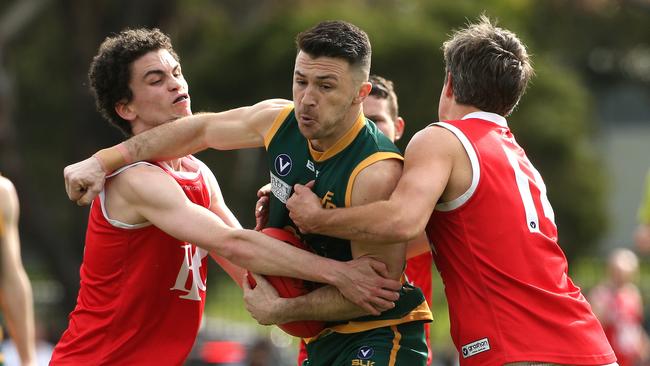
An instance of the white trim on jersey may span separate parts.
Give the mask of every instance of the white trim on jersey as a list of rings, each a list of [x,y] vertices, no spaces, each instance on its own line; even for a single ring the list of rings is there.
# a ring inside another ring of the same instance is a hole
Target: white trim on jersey
[[[495,123],[500,126],[506,128],[508,127],[506,119],[502,116],[494,113],[481,111],[473,112],[466,115],[461,119],[464,120],[474,118],[489,121]]]
[[[137,229],[152,225],[149,221],[137,224],[130,224],[124,223],[118,220],[111,219],[108,215],[105,205],[105,186],[99,194],[102,214],[109,224],[115,227],[125,229]],[[110,178],[115,176],[126,170],[135,166],[142,165],[152,166],[157,167],[157,166],[148,162],[141,161],[125,166],[115,171],[111,174],[105,177]]]
[[[459,139],[467,153],[468,157],[469,157],[472,169],[472,181],[470,186],[467,191],[457,198],[451,201],[436,204],[435,210],[444,212],[453,210],[461,206],[471,198],[477,187],[480,179],[480,167],[477,155],[471,143],[464,133],[454,126],[448,123],[442,122],[432,123],[433,125],[448,129],[450,131]],[[478,114],[486,114],[486,112],[476,112],[469,115]]]

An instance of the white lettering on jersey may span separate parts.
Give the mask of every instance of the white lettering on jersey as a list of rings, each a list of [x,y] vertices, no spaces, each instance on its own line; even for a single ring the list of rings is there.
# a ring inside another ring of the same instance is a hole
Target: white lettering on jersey
[[[272,173],[270,173],[271,190],[274,196],[285,205],[291,194],[292,187],[281,179]]]
[[[523,203],[526,219],[526,225],[531,233],[540,233],[538,209],[535,206],[530,187],[532,185],[536,185],[540,194],[540,199],[542,206],[542,211],[545,217],[555,225],[554,218],[554,213],[546,194],[546,187],[539,173],[526,157],[520,158],[510,148],[503,146],[504,151],[510,164],[514,170],[516,183]],[[532,178],[523,170],[520,164],[524,166],[532,173]]]
[[[180,246],[184,252],[184,258],[181,264],[174,286],[169,290],[178,290],[186,293],[178,298],[201,301],[199,290],[204,291],[206,290],[206,283],[201,279],[200,268],[202,265],[202,259],[206,257],[208,253],[206,250],[196,247],[191,244],[187,244]],[[190,289],[186,289],[186,283],[189,275],[192,275],[192,284]],[[193,248],[194,246],[194,253],[192,253]]]
[[[308,158],[307,162],[306,167],[317,175],[315,176],[318,177],[319,173],[319,171],[315,169],[315,167],[314,163],[310,160]]]

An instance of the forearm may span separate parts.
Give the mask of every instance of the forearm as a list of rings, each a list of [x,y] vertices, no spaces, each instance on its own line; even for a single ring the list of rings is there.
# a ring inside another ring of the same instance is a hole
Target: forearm
[[[316,255],[310,252],[296,248],[290,245],[271,238],[259,232],[251,230],[234,230],[229,233],[229,238],[225,240],[224,248],[218,253],[230,261],[253,272],[263,274],[298,278],[314,282],[330,284],[336,286],[341,285],[339,282],[342,277],[340,273],[346,271],[344,263]]]
[[[329,236],[342,238],[355,241],[382,243],[407,242],[417,236],[414,225],[406,221],[400,212],[399,207],[393,207],[390,201],[379,201],[365,205],[345,208],[329,209],[322,209],[318,211],[318,215],[314,220],[314,226],[309,231]]]
[[[132,162],[145,160],[160,161],[177,158],[200,151],[208,147],[205,136],[206,122],[209,114],[200,114],[183,118],[176,121],[153,128],[135,136],[120,144],[110,148],[101,150],[95,154],[106,172],[111,172]]]
[[[351,319],[369,314],[346,299],[345,299],[335,287],[329,286],[324,286],[313,291],[305,295],[293,298],[280,299],[279,306],[275,312],[277,316],[279,324],[295,321],[309,320],[336,321]]]
[[[27,277],[24,271],[19,271],[12,273],[6,273],[2,285],[4,290],[3,303],[3,309],[10,336],[13,340],[23,364],[28,364],[35,361],[35,340],[34,321],[31,286]]]

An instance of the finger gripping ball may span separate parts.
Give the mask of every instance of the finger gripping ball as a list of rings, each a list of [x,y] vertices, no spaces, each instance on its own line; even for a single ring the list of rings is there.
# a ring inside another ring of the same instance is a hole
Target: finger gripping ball
[[[285,298],[294,298],[311,292],[315,287],[314,283],[295,278],[279,276],[263,275],[277,291],[280,297]],[[321,321],[296,321],[278,325],[283,331],[293,336],[304,338],[314,337],[325,328],[325,322]],[[275,228],[266,228],[261,231],[268,236],[275,238],[300,249],[307,250],[311,249],[291,233],[283,229]],[[247,277],[252,289],[257,285],[253,277],[250,273]]]

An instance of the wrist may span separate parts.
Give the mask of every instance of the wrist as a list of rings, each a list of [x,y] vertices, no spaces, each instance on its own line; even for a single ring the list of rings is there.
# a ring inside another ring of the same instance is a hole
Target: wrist
[[[95,157],[106,174],[110,173],[119,168],[128,164],[132,162],[132,159],[128,149],[124,143],[119,144],[109,148],[103,149],[94,154],[93,157]]]
[[[338,288],[343,285],[347,278],[344,274],[346,273],[346,266],[345,262],[329,259],[323,257],[323,260],[327,262],[322,266],[325,270],[321,272],[323,277],[322,282]]]

